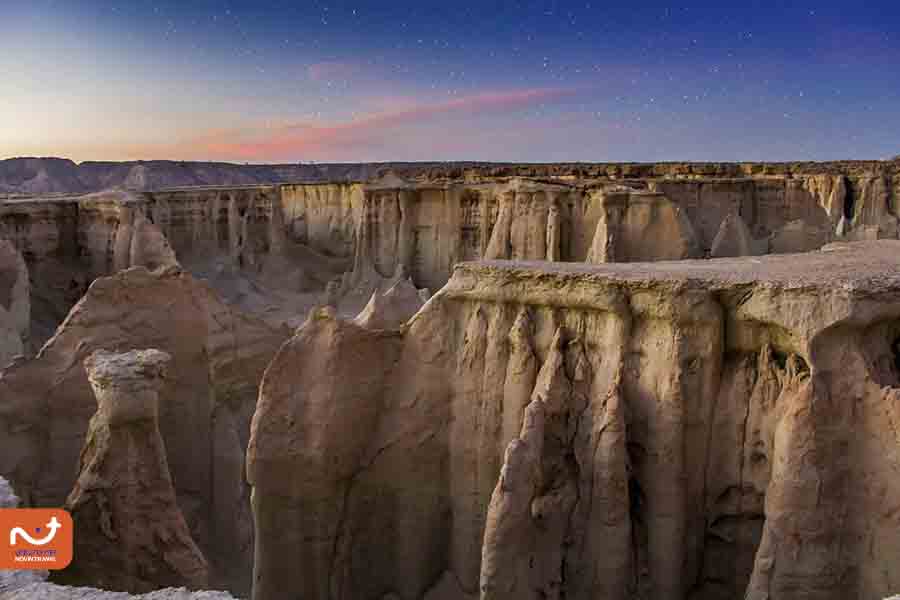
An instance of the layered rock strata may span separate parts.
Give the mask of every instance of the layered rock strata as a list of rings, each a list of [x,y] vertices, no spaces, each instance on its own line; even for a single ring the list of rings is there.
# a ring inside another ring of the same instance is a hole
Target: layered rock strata
[[[140,192],[108,192],[76,197],[57,196],[0,201],[0,236],[9,239],[23,255],[31,273],[31,351],[46,341],[92,280],[130,266],[158,267],[178,262],[195,275],[207,279],[227,301],[277,324],[299,325],[307,311],[319,303],[329,281],[341,279],[340,294],[348,297],[340,311],[353,316],[365,305],[378,282],[403,272],[418,287],[437,289],[446,283],[456,262],[486,258],[572,262],[619,262],[808,251],[834,240],[896,239],[900,176],[881,162],[839,165],[626,165],[533,169],[511,166],[500,169],[422,171],[414,180],[390,174],[363,183],[345,182],[186,188]]]
[[[453,589],[456,597],[515,598],[820,599],[883,598],[900,586],[893,566],[900,561],[896,500],[899,496],[896,405],[900,392],[900,241],[839,244],[805,255],[596,266],[493,261],[458,265],[450,282],[398,333],[367,330],[328,311],[317,312],[278,353],[263,380],[247,453],[256,528],[254,599],[428,598]]]
[[[77,531],[72,565],[54,577],[60,581],[87,582],[105,589],[140,593],[164,587],[186,585],[194,589],[202,589],[209,583],[207,562],[193,540],[177,503],[159,425],[159,392],[163,389],[171,356],[157,350],[137,350],[119,354],[98,350],[84,360],[85,369],[97,402],[97,411],[91,421],[80,459],[80,474],[64,506],[72,515]]]

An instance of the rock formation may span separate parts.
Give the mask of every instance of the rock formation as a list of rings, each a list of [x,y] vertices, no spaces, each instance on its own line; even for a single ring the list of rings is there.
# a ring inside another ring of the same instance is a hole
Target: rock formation
[[[711,257],[718,258],[761,255],[766,253],[768,248],[768,240],[755,240],[745,222],[739,214],[730,213],[722,222],[711,247],[710,253]]]
[[[378,289],[373,292],[369,302],[355,319],[355,323],[365,328],[374,329],[397,329],[418,311],[424,303],[419,292],[409,279],[401,279],[382,294]]]
[[[97,411],[91,421],[80,460],[80,475],[64,506],[72,515],[77,530],[73,563],[55,578],[61,581],[87,582],[105,589],[139,593],[169,586],[185,585],[200,590],[208,584],[208,564],[191,536],[176,499],[159,425],[159,393],[164,386],[171,356],[156,350],[137,350],[119,354],[98,350],[85,359],[85,370],[97,401]]]
[[[181,265],[193,274],[207,280],[225,300],[276,325],[298,326],[334,278],[342,279],[336,304],[342,314],[355,315],[378,289],[400,271],[419,287],[437,290],[446,283],[456,262],[486,258],[572,262],[641,261],[722,255],[721,242],[713,253],[716,236],[739,214],[754,241],[751,254],[811,251],[831,241],[897,238],[900,173],[892,162],[806,164],[490,165],[398,165],[328,167],[329,181],[282,183],[289,167],[259,171],[271,177],[269,185],[260,185],[256,176],[236,177],[231,187],[189,187],[164,189],[166,178],[152,173],[172,167],[151,162],[119,167],[91,165],[87,172],[113,168],[110,183],[134,168],[143,174],[126,177],[144,192],[107,192],[69,197],[51,194],[0,201],[0,236],[9,239],[24,257],[32,279],[29,351],[35,351],[47,340],[93,279],[132,266]],[[225,173],[240,167],[184,165],[177,172]],[[27,161],[11,169],[23,177],[34,165]],[[343,177],[357,171],[366,177]]]
[[[894,408],[900,395],[897,342],[900,331],[900,241],[839,244],[805,255],[598,266],[493,262],[459,264],[450,282],[397,334],[366,330],[327,311],[313,316],[281,350],[263,380],[248,455],[257,530],[254,598],[422,598],[454,586],[461,595],[489,598],[661,598],[785,600],[803,595],[823,600],[885,597],[900,586],[893,567],[900,559],[894,504],[899,496]]]
[[[0,187],[17,195],[0,201],[0,279],[0,363],[0,417],[0,474],[12,482],[27,505],[59,506],[73,488],[81,448],[99,435],[88,426],[97,404],[81,364],[92,352],[155,348],[172,356],[169,383],[159,390],[159,426],[178,510],[209,567],[210,584],[246,596],[254,568],[257,598],[449,599],[478,597],[665,598],[700,600],[846,596],[872,599],[896,591],[892,422],[897,373],[896,258],[898,230],[900,174],[895,163],[491,165],[487,164],[242,167],[163,163],[77,165],[31,159],[0,165]],[[69,196],[50,193],[80,183],[79,193],[112,184],[139,190]],[[666,262],[688,258],[753,255],[748,259]],[[236,183],[226,187],[168,187],[185,183]],[[814,250],[810,255],[761,256]]]
[[[0,369],[14,357],[24,353],[28,345],[30,322],[30,287],[28,270],[20,254],[10,242],[0,239]]]
[[[289,332],[277,329],[224,303],[211,289],[177,267],[151,272],[138,266],[95,281],[52,338],[34,359],[17,362],[0,373],[0,475],[9,479],[29,506],[62,506],[75,483],[80,456],[97,403],[85,372],[79,365],[96,350],[121,351],[150,346],[173,356],[168,385],[160,392],[160,428],[179,506],[193,537],[210,564],[210,583],[244,594],[249,590],[253,535],[248,488],[245,482],[244,456],[260,379],[265,368]]]
[[[599,193],[596,200],[602,212],[598,220],[590,250],[586,259],[588,263],[670,260],[700,257],[700,251],[693,228],[685,213],[661,193],[617,189]]]
[[[481,177],[547,177],[596,179],[600,178],[623,179],[651,178],[716,179],[746,177],[788,177],[806,175],[863,175],[879,172],[893,173],[898,170],[897,161],[846,161],[823,163],[798,162],[794,163],[580,163],[524,164],[472,162],[442,162],[340,163],[256,165],[175,161],[87,162],[77,164],[70,160],[58,158],[14,158],[0,161],[0,194],[89,193],[111,188],[144,191],[154,191],[166,188],[333,181],[346,182],[366,181],[392,173],[401,177],[431,179],[469,179]]]
[[[254,565],[254,597],[267,599],[344,597],[352,593],[366,594],[347,585],[347,578],[361,577],[393,562],[390,558],[408,551],[390,528],[390,519],[415,520],[415,505],[408,505],[409,512],[392,510],[392,496],[401,491],[378,490],[357,477],[364,474],[361,467],[368,450],[367,441],[377,427],[385,385],[384,376],[394,359],[392,340],[399,339],[396,334],[370,330],[337,318],[332,308],[315,311],[293,339],[283,346],[267,369],[261,385],[260,409],[255,413],[249,451],[248,478],[258,488],[272,491],[253,495],[253,506],[257,537]],[[384,554],[366,565],[353,560],[358,540],[344,535],[349,513],[362,509],[372,516],[374,530],[358,532],[372,543],[380,536]],[[351,490],[362,496],[368,506],[351,506]],[[412,578],[421,577],[413,566],[406,571]],[[371,364],[376,368],[360,369],[360,364]]]

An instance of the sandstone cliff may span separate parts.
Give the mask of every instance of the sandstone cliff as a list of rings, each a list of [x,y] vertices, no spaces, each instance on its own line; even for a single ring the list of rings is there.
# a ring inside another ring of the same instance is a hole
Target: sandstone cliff
[[[7,238],[25,259],[32,281],[30,292],[31,313],[29,353],[37,350],[52,334],[94,279],[132,266],[152,268],[180,264],[197,276],[206,279],[230,303],[256,314],[277,325],[301,317],[317,301],[327,282],[347,270],[350,261],[325,256],[292,241],[285,230],[275,188],[261,186],[226,190],[194,190],[156,194],[113,192],[74,197],[0,203],[0,239]]]
[[[140,193],[110,192],[81,196],[20,199],[0,202],[0,237],[10,240],[25,259],[32,281],[29,351],[37,350],[50,336],[93,279],[132,266],[181,265],[195,275],[206,279],[226,300],[275,324],[298,325],[333,281],[340,313],[356,315],[376,288],[385,291],[385,282],[400,274],[411,277],[415,286],[436,290],[446,283],[456,262],[486,258],[530,259],[569,262],[621,262],[808,251],[834,240],[897,238],[899,175],[882,162],[827,165],[623,165],[542,169],[523,166],[409,171],[388,174],[364,183],[345,182],[181,188]]]
[[[366,330],[326,310],[315,313],[275,357],[263,380],[247,453],[257,531],[254,598],[427,598],[454,588],[458,598],[684,598],[701,599],[882,598],[900,586],[894,566],[900,561],[895,505],[899,496],[896,405],[900,390],[896,340],[900,334],[900,241],[834,245],[807,255],[602,266],[493,262],[459,265],[449,283],[398,334]]]

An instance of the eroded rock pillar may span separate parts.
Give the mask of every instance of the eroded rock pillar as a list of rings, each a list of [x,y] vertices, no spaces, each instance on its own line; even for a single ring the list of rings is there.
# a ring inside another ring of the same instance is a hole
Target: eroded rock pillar
[[[159,393],[164,384],[170,355],[157,350],[134,350],[123,354],[97,350],[83,363],[99,407],[91,421],[80,461],[80,475],[65,505],[72,514],[76,526],[74,561],[58,578],[68,583],[88,584],[106,589],[141,593],[168,586],[206,587],[208,577],[207,563],[193,540],[176,500],[158,420]]]

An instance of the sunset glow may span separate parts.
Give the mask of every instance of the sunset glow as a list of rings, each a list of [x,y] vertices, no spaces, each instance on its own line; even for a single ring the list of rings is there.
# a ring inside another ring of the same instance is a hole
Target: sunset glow
[[[895,2],[866,2],[865,11],[841,2],[749,3],[738,12],[729,3],[699,2],[677,7],[664,3],[440,3],[139,2],[31,0],[0,5],[0,35],[6,48],[0,55],[0,158],[30,155],[66,156],[78,160],[174,159],[270,162],[470,159],[524,161],[601,160],[712,160],[882,158],[898,153],[900,79],[892,75],[900,61],[900,9]]]

